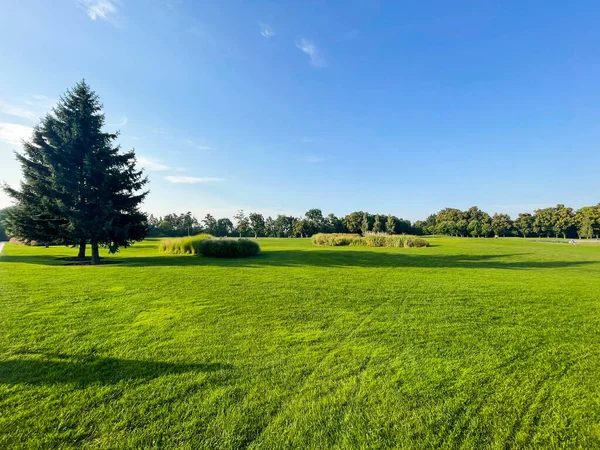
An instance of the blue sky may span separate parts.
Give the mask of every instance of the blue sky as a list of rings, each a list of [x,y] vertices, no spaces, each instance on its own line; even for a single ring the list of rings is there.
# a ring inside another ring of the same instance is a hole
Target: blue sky
[[[12,184],[19,181],[19,169],[10,152],[65,90],[84,77],[104,102],[109,131],[120,129],[123,148],[134,147],[151,180],[146,210],[155,214],[191,211],[198,215],[232,216],[236,210],[299,215],[313,206],[340,215],[356,210],[386,213],[417,220],[446,206],[464,208],[477,205],[491,213],[528,211],[562,202],[575,207],[600,202],[600,5],[596,2],[531,2],[513,1],[433,2],[321,1],[265,2],[168,0],[158,1],[118,0],[4,0],[0,22],[0,179]],[[0,193],[0,208],[11,203]]]

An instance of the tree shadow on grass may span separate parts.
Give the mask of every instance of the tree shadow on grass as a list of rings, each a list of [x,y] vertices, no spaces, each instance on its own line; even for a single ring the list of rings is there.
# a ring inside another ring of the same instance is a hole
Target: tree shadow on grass
[[[174,363],[143,360],[136,360],[89,356],[79,356],[45,353],[30,353],[28,357],[17,359],[9,359],[0,361],[0,384],[74,384],[82,387],[92,384],[110,385],[129,380],[147,380],[156,378],[166,375],[187,373],[191,372],[200,373],[213,372],[232,369],[231,365],[218,363],[208,364]]]
[[[594,260],[567,260],[537,261],[529,259],[529,255],[524,253],[475,255],[448,255],[430,254],[427,249],[390,249],[386,251],[342,249],[318,249],[314,250],[267,250],[254,257],[234,259],[225,259],[186,255],[187,256],[165,255],[128,257],[129,256],[118,256],[110,257],[120,264],[104,266],[120,269],[127,267],[162,267],[205,266],[230,268],[257,268],[273,266],[280,267],[294,267],[309,266],[329,268],[359,267],[372,268],[402,268],[406,267],[423,268],[516,269],[517,270],[565,268],[593,264]],[[48,265],[61,265],[61,262],[50,257],[34,256],[1,256],[0,263],[26,263]]]

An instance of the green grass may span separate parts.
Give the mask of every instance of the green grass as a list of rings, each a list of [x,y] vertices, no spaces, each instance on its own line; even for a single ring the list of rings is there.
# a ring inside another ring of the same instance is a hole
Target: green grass
[[[66,266],[55,257],[75,255],[73,249],[6,246],[0,258],[0,448],[63,448],[315,448],[600,448],[600,246],[536,243],[522,239],[487,239],[429,238],[431,248],[313,247],[308,239],[260,239],[262,252],[258,257],[232,260],[157,254],[157,241],[147,241],[110,258],[121,264],[96,266]]]

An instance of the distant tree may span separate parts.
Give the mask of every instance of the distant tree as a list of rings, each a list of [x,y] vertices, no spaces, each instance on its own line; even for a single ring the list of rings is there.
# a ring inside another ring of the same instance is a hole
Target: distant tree
[[[376,217],[375,218],[372,231],[378,233],[382,231],[383,230],[383,226],[380,220],[380,218],[378,214],[374,216]]]
[[[308,235],[312,235],[312,234],[325,231],[325,221],[321,209],[311,209],[305,213],[306,225],[305,233]]]
[[[330,213],[327,217],[327,232],[338,233],[343,233],[344,231],[344,225],[342,221],[342,220],[337,217],[332,213]]]
[[[0,209],[0,241],[6,241],[10,238],[9,237],[6,231],[6,220],[11,209],[14,209],[14,207],[6,207],[8,208]]]
[[[532,215],[528,213],[520,213],[517,218],[514,222],[514,226],[523,236],[525,238],[533,232],[534,219]]]
[[[275,225],[275,221],[273,218],[269,216],[265,221],[265,232],[266,236],[273,237],[277,237],[277,234]]]
[[[211,214],[207,214],[203,220],[202,221],[203,225],[204,223],[204,228],[208,234],[215,235],[216,237],[217,233],[217,225],[218,227],[217,221]]]
[[[553,228],[556,237],[561,234],[565,240],[568,234],[573,234],[576,225],[575,218],[575,213],[572,208],[560,204],[555,207],[555,220]]]
[[[310,220],[304,219],[297,219],[293,225],[293,232],[296,237],[302,238],[309,235],[312,231],[312,226],[309,221]]]
[[[459,220],[456,224],[456,231],[457,235],[463,237],[467,236],[468,232],[467,227],[468,229],[468,222],[464,218]]]
[[[575,217],[575,221],[577,228],[577,232],[580,238],[591,238],[595,236],[597,228],[600,227],[600,208],[591,206],[586,206],[577,210]]]
[[[250,213],[249,218],[250,228],[254,234],[255,238],[265,233],[265,220],[262,214],[256,213]]]
[[[511,219],[509,215],[500,213],[501,214],[495,213],[492,218],[491,222],[491,226],[495,234],[503,237],[507,234],[512,230],[513,224]]]
[[[391,214],[390,213],[387,217],[385,225],[385,229],[388,234],[395,234],[396,230],[396,218]]]
[[[481,223],[478,219],[474,219],[469,222],[467,229],[470,235],[474,237],[479,237],[482,233],[482,228]]]
[[[290,237],[293,232],[293,227],[296,220],[294,217],[282,215],[278,215],[274,222],[275,231],[276,237]]]
[[[358,212],[353,212],[346,216],[343,221],[344,224],[349,233],[361,233],[363,221],[363,218],[366,213],[360,211],[356,211]]]
[[[550,234],[554,231],[554,227],[556,222],[556,212],[554,208],[545,208],[536,210],[534,216],[533,230],[540,238],[544,233],[548,237],[550,237]]]
[[[369,230],[369,221],[368,214],[364,212],[361,224],[361,231],[363,235],[367,233]]]
[[[436,231],[438,234],[451,235],[453,234],[453,231],[454,225],[452,221],[446,220],[448,221],[439,222],[436,226]]]
[[[228,236],[234,232],[234,226],[231,220],[227,218],[221,218],[217,220],[216,226],[216,230],[215,235],[219,237],[223,237]]]
[[[238,234],[239,232],[239,237],[240,237],[247,232],[250,226],[248,218],[245,215],[243,210],[239,210],[234,217],[235,222],[236,220],[236,227]]]
[[[99,263],[99,247],[106,247],[111,254],[145,237],[147,233],[146,223],[147,217],[138,208],[148,193],[141,191],[148,181],[141,170],[136,169],[135,151],[121,152],[120,146],[115,144],[118,133],[104,133],[105,117],[98,97],[85,81],[81,81],[60,100],[57,105],[34,129],[31,140],[23,143],[24,153],[16,155],[24,173],[20,191],[5,185],[4,191],[17,202],[17,208],[9,213],[8,221],[9,227],[16,236],[29,241],[39,236],[45,241],[58,241],[79,246],[79,257],[85,256],[86,241],[90,242],[92,249],[92,264]]]
[[[199,224],[196,218],[188,211],[187,213],[183,214],[182,213],[181,222],[182,227],[186,230],[188,236],[199,228]]]
[[[579,238],[583,238],[588,239],[592,238],[594,232],[592,222],[589,216],[584,216],[579,223],[577,230],[578,232]]]

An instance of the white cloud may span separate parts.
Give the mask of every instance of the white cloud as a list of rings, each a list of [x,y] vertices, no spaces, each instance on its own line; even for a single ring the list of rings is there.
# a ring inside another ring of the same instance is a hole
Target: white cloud
[[[0,114],[10,115],[10,116],[23,118],[32,121],[42,117],[43,116],[52,109],[56,102],[56,101],[45,96],[38,95],[34,95],[23,102],[26,106],[22,106],[13,104],[0,100]]]
[[[263,23],[259,23],[260,29],[260,34],[264,37],[268,39],[274,36],[276,34],[275,33],[269,25]]]
[[[170,170],[170,167],[164,164],[158,160],[151,158],[142,156],[138,156],[137,159],[139,164],[145,169],[149,171],[163,171]]]
[[[0,113],[12,116],[17,117],[25,118],[31,120],[35,119],[35,114],[30,110],[13,105],[7,103],[3,101],[0,101]]]
[[[113,22],[117,15],[117,2],[114,0],[79,0],[80,5],[84,8],[88,16],[94,21],[98,19],[104,20],[109,22]]]
[[[317,46],[312,41],[302,38],[295,42],[296,47],[300,50],[305,53],[309,56],[311,61],[311,65],[318,68],[323,67],[327,65],[325,60],[323,56]]]
[[[202,177],[180,176],[167,176],[163,178],[172,183],[179,183],[192,184],[210,182],[223,181],[225,180],[221,178],[209,177]]]
[[[214,148],[213,147],[205,145],[200,145],[190,139],[187,139],[183,141],[184,143],[185,144],[191,147],[193,147],[200,150],[211,150]]]
[[[22,140],[26,140],[30,138],[32,134],[33,130],[31,127],[18,124],[0,122],[0,141],[16,146],[20,146]]]
[[[123,116],[123,117],[120,122],[113,124],[108,124],[108,126],[122,128],[120,127],[124,127],[128,122],[128,120],[127,116]]]

